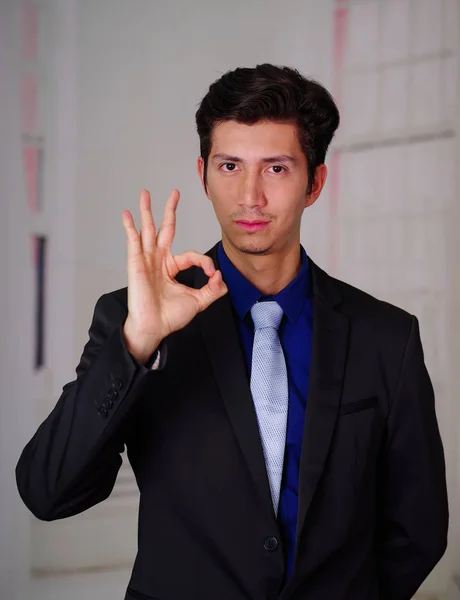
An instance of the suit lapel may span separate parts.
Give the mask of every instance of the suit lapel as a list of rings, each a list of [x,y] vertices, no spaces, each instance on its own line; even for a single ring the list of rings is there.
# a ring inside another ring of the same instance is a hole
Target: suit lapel
[[[229,294],[227,294],[197,316],[197,322],[215,378],[237,441],[243,454],[263,505],[275,519],[274,515],[270,491],[258,426],[256,413],[254,408],[246,366]],[[201,269],[197,269],[195,279],[195,287],[200,288],[207,283],[208,278]],[[216,247],[206,254],[211,256],[218,267]]]
[[[338,415],[346,363],[348,345],[349,323],[347,317],[334,308],[341,301],[332,279],[311,261],[313,286],[313,329],[312,352],[306,415],[302,446],[299,479],[299,499],[296,550],[297,557],[299,539],[320,478],[324,470]]]

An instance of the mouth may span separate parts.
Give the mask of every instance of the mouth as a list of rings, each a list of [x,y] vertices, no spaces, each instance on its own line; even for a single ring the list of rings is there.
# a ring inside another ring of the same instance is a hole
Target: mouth
[[[239,221],[235,221],[236,225],[242,229],[248,232],[253,232],[261,230],[265,228],[269,225],[269,221],[254,220],[256,221],[237,220]]]

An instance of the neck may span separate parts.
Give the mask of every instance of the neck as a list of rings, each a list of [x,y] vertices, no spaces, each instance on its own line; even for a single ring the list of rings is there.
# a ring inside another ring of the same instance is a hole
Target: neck
[[[231,244],[224,238],[222,241],[224,250],[229,259],[242,275],[264,295],[275,295],[287,286],[296,276],[301,268],[300,241],[292,245],[283,252],[278,252],[265,255],[250,254],[240,251]]]

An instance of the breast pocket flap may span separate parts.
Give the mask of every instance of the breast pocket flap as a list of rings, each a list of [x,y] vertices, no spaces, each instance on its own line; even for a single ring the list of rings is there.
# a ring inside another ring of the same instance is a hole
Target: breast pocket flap
[[[348,403],[341,406],[340,413],[342,415],[346,415],[351,413],[358,412],[372,408],[377,404],[377,396],[370,397]]]

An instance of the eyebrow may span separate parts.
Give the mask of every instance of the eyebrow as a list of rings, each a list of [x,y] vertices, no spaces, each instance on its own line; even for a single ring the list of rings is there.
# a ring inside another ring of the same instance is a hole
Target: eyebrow
[[[259,162],[266,163],[296,163],[296,160],[292,156],[286,155],[276,155],[278,156],[266,157],[262,158]],[[230,155],[223,153],[217,153],[212,156],[212,160],[222,160],[230,162],[244,162],[244,160],[236,156]]]

